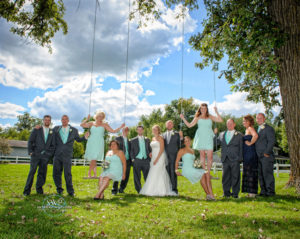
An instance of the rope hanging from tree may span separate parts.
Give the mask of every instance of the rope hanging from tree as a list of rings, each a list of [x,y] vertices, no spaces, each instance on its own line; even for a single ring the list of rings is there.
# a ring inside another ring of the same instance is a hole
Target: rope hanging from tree
[[[99,0],[95,0],[95,5],[94,20],[93,37],[92,49],[91,64],[91,71],[90,88],[89,106],[89,115],[91,112],[91,102],[92,98],[93,84],[93,79],[94,63],[94,59],[95,41],[96,24],[97,16],[97,9],[99,6],[99,12],[100,10],[100,4]]]
[[[185,14],[184,10],[184,6],[182,3],[182,23],[181,42],[181,76],[181,100],[180,104],[181,110],[181,114],[184,114],[183,105],[183,89],[184,71],[184,33],[185,31],[184,26]],[[180,127],[180,131],[182,130],[183,122],[181,118]]]
[[[128,71],[129,53],[129,49],[130,31],[130,18],[131,4],[130,0],[128,0],[128,16],[127,33],[127,43],[126,60],[126,73],[125,84],[124,101],[124,114],[123,116],[124,122],[126,125],[126,118],[127,100],[127,89],[128,75]]]

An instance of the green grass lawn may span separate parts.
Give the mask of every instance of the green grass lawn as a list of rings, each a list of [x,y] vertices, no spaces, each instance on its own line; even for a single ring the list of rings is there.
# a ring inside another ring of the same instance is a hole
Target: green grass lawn
[[[29,169],[29,165],[14,165],[0,164],[0,199],[1,203],[0,220],[0,238],[99,238],[103,237],[112,238],[300,238],[300,202],[293,189],[283,189],[288,179],[288,174],[281,174],[279,178],[276,177],[276,190],[277,196],[269,198],[248,199],[242,194],[240,199],[221,199],[222,193],[221,180],[213,180],[213,188],[218,200],[214,202],[205,201],[205,195],[199,184],[192,185],[183,177],[178,178],[180,197],[146,197],[137,195],[134,189],[132,173],[125,194],[111,195],[111,190],[112,183],[106,192],[104,201],[94,201],[93,197],[97,190],[97,180],[88,180],[82,179],[87,173],[87,167],[76,166],[72,168],[76,198],[70,198],[64,194],[64,198],[68,206],[65,211],[59,214],[47,214],[41,208],[46,197],[55,193],[55,188],[52,177],[52,164],[48,168],[47,182],[44,187],[45,195],[36,195],[34,188],[31,195],[25,198],[21,195]],[[221,177],[221,173],[213,176]]]

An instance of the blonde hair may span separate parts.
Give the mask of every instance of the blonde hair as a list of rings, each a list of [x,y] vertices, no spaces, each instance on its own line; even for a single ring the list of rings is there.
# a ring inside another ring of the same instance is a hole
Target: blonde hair
[[[159,125],[154,125],[152,128],[152,129],[157,128],[158,132],[159,135],[161,133],[161,129]]]
[[[96,112],[96,114],[94,116],[94,120],[96,120],[96,118],[100,115],[104,116],[103,117],[103,121],[104,120],[106,115],[105,114],[104,112],[100,111]]]

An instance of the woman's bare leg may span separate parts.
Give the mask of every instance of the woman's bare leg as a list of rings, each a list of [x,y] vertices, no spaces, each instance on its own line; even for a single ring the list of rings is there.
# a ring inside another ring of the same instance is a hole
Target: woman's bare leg
[[[104,177],[102,181],[102,183],[100,187],[99,188],[99,198],[104,198],[104,193],[105,189],[109,186],[110,178],[106,177]]]
[[[97,162],[98,161],[94,160],[94,168],[93,169],[94,173],[94,177],[97,177]]]
[[[212,187],[211,181],[211,177],[209,173],[206,173],[205,176],[206,176],[206,180],[209,194],[213,199],[214,197]]]
[[[213,158],[213,151],[211,150],[207,150],[207,169],[210,174],[211,166],[212,168]]]
[[[91,160],[90,163],[88,175],[88,177],[92,177],[91,174],[93,170],[94,172],[95,177],[96,175],[95,174],[95,170],[94,170],[96,162],[96,160]],[[97,175],[97,170],[96,173]]]
[[[203,169],[206,169],[205,160],[205,151],[203,150],[199,150],[200,155],[200,159],[202,166]]]
[[[207,195],[209,194],[209,191],[207,185],[206,178],[205,174],[204,174],[201,179],[200,182],[201,185]]]

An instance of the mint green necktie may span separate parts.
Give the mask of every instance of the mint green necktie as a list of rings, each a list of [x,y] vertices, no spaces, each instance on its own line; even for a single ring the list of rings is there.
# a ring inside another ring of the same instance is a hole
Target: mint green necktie
[[[259,132],[261,128],[259,125],[257,132]]]
[[[227,130],[225,138],[227,145],[230,141],[231,139],[231,132],[230,134]]]
[[[146,153],[145,142],[144,138],[140,139],[139,137],[139,145],[140,151],[138,155],[137,154],[137,158],[142,159],[146,159],[147,157]]]
[[[63,143],[65,144],[67,141],[69,132],[68,131],[68,127],[64,128],[62,127],[59,132]]]
[[[45,144],[47,141],[49,130],[49,128],[44,128],[44,134]]]
[[[125,154],[127,161],[129,158],[128,145],[127,139],[123,138],[125,143],[125,152],[126,150]]]

